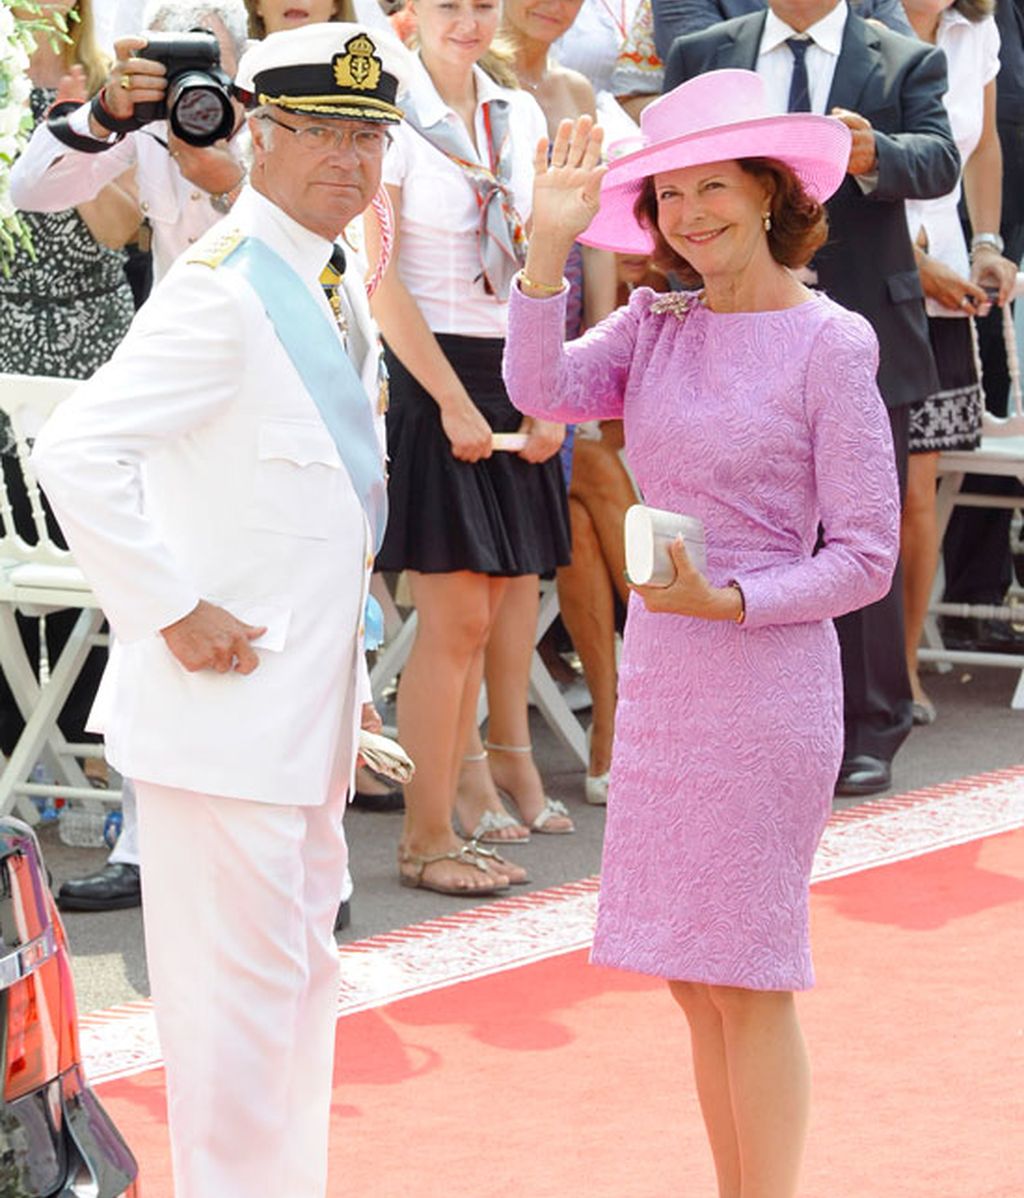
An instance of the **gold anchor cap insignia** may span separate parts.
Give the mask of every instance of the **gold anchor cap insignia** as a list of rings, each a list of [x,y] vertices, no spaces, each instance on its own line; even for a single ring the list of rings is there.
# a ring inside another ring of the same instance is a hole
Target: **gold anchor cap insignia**
[[[335,81],[339,88],[360,91],[371,91],[376,89],[380,80],[382,68],[382,60],[375,54],[376,46],[366,34],[358,34],[345,44],[345,53],[334,56],[332,60]]]

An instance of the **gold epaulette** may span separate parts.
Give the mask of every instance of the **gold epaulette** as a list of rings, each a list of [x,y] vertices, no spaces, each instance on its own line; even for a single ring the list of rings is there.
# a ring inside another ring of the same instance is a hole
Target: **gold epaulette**
[[[233,251],[243,239],[243,234],[240,229],[234,228],[223,232],[210,239],[205,238],[195,248],[192,254],[186,261],[190,264],[202,264],[212,269],[218,267]]]

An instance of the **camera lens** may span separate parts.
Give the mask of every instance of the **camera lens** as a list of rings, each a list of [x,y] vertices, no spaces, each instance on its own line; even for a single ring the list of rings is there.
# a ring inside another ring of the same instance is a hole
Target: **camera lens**
[[[234,115],[228,95],[209,75],[196,71],[184,73],[174,81],[167,99],[168,116],[174,133],[185,141],[197,146],[206,146],[229,135],[234,127]]]

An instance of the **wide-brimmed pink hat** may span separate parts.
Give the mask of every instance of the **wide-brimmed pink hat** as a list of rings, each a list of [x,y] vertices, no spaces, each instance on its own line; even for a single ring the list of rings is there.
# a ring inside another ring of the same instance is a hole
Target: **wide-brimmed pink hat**
[[[648,254],[654,249],[650,233],[637,222],[632,209],[644,180],[653,174],[708,163],[754,157],[773,158],[791,167],[811,197],[822,202],[837,190],[846,174],[852,134],[837,118],[801,113],[778,115],[770,112],[761,77],[749,70],[723,69],[705,73],[683,83],[647,106],[641,114],[639,138],[613,144],[609,149],[610,166],[602,182],[599,211],[580,240],[594,247],[625,253]]]

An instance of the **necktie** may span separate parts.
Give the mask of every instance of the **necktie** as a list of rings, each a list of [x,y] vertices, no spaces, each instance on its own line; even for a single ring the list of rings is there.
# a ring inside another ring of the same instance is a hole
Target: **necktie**
[[[332,251],[330,260],[321,273],[320,282],[344,340],[348,332],[348,325],[339,292],[346,268],[345,252],[336,244]]]
[[[795,36],[785,40],[793,56],[793,69],[789,94],[787,112],[811,112],[810,89],[805,57],[808,49],[814,42],[805,36]]]

